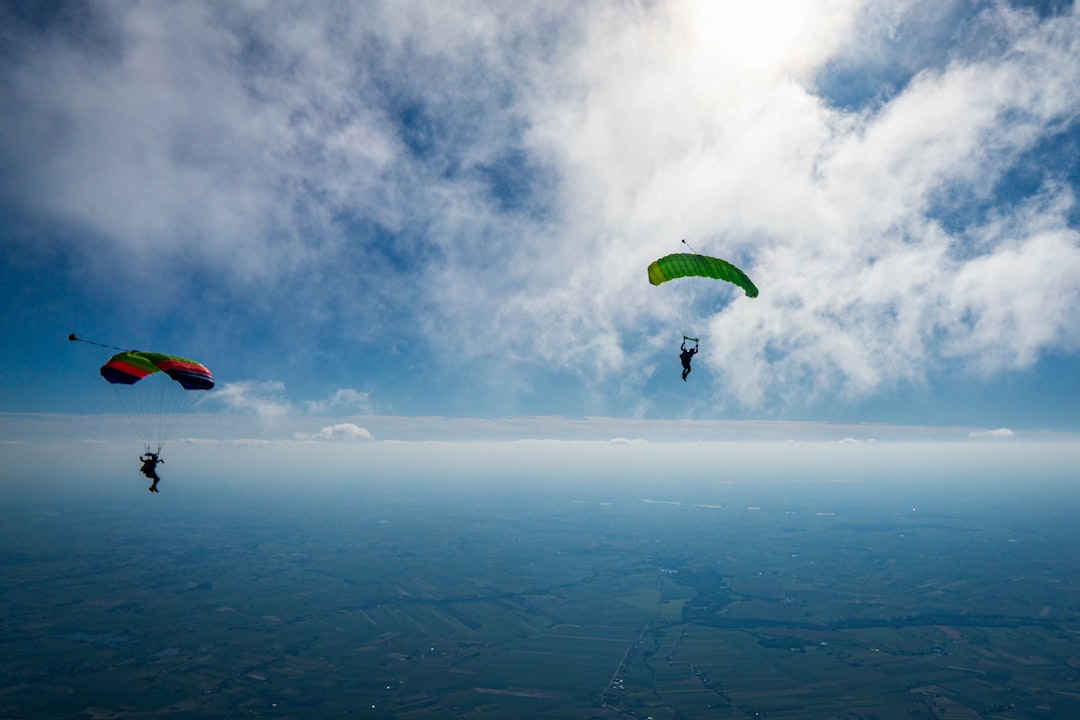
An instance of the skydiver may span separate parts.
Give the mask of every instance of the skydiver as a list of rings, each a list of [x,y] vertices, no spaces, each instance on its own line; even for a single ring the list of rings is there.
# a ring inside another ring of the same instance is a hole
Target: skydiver
[[[158,457],[158,453],[145,452],[139,459],[142,463],[141,471],[146,477],[151,479],[152,483],[148,490],[153,493],[158,493],[157,485],[160,479],[156,472],[156,465],[159,463],[164,463],[164,460]]]
[[[698,353],[698,345],[696,340],[695,345],[692,349],[687,350],[685,343],[685,337],[680,347],[681,351],[680,358],[683,367],[682,380],[686,381],[688,375],[691,371],[691,360],[694,354]]]

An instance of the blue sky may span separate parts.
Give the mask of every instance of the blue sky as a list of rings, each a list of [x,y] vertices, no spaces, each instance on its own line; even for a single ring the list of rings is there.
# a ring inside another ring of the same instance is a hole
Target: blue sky
[[[69,331],[100,342],[195,357],[211,368],[219,385],[200,402],[202,435],[320,440],[413,437],[395,418],[448,418],[426,437],[490,436],[490,425],[465,421],[501,419],[511,437],[665,437],[683,421],[713,422],[710,432],[739,436],[731,422],[769,421],[784,438],[827,423],[835,436],[908,436],[896,427],[966,428],[949,439],[1078,433],[1080,421],[1080,12],[1068,2],[777,0],[766,2],[394,2],[0,3],[0,330],[2,441],[33,437],[60,420],[117,412],[96,371],[109,351],[65,341]],[[762,291],[752,300],[727,285],[650,286],[644,268],[685,239],[697,250],[739,263]],[[703,340],[689,382],[680,382],[677,347],[684,330]],[[549,418],[522,428],[505,418]]]

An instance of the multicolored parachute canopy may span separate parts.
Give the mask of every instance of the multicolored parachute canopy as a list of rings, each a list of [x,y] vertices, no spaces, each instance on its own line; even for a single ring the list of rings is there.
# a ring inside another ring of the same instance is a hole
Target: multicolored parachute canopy
[[[163,372],[187,390],[208,390],[214,387],[214,381],[211,372],[204,366],[196,361],[181,357],[152,352],[126,351],[117,354],[110,358],[108,362],[100,368],[100,373],[109,383],[131,385],[154,373]]]
[[[743,271],[726,261],[718,258],[696,254],[676,253],[660,258],[649,265],[648,272],[650,282],[654,285],[659,285],[670,280],[691,276],[704,277],[722,280],[732,283],[744,289],[746,296],[753,298],[758,295],[758,289]]]

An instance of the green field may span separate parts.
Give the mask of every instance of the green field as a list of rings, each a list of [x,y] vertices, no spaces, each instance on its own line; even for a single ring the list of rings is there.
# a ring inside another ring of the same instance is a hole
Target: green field
[[[760,492],[723,489],[675,504],[625,497],[447,494],[408,501],[352,494],[216,499],[214,506],[144,501],[96,506],[59,501],[4,506],[0,536],[0,718],[274,717],[469,718],[847,718],[1080,718],[1080,579],[1074,499],[1018,503],[919,495],[927,511],[912,512],[910,498],[853,489],[793,486]]]

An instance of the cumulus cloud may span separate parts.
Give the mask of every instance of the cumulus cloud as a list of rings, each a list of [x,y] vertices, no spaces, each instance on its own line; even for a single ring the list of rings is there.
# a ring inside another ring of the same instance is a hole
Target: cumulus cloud
[[[974,431],[970,432],[969,437],[974,438],[1010,438],[1015,436],[1016,434],[1013,430],[1006,428],[998,428],[998,429],[982,431]]]
[[[352,423],[341,423],[321,428],[317,433],[296,432],[294,438],[298,440],[335,441],[365,441],[374,439],[372,433],[366,429]]]

